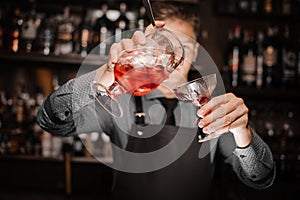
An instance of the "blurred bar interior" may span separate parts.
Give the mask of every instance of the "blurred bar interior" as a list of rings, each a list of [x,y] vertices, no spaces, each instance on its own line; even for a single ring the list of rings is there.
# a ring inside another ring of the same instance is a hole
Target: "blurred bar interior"
[[[63,199],[71,197],[75,199],[104,199],[108,196],[112,182],[112,170],[102,163],[95,160],[91,154],[97,155],[107,162],[112,162],[112,154],[106,134],[98,133],[83,138],[75,137],[62,138],[53,136],[39,128],[35,122],[35,113],[47,95],[69,79],[75,77],[82,62],[90,51],[102,41],[118,32],[136,28],[142,28],[149,22],[140,0],[84,0],[1,0],[0,5],[0,179],[0,199],[6,200],[15,199]],[[271,148],[277,167],[277,177],[273,187],[263,191],[249,189],[240,183],[233,173],[220,173],[229,167],[224,164],[220,165],[215,181],[218,188],[214,199],[297,199],[300,182],[300,107],[299,103],[300,97],[300,0],[185,0],[199,8],[201,27],[199,41],[210,54],[221,72],[227,91],[232,91],[238,96],[243,97],[250,110],[249,117],[251,122]],[[91,64],[100,65],[105,63],[105,45]],[[80,139],[86,140],[93,152],[88,152]],[[190,80],[198,74],[190,71]],[[96,139],[101,145],[93,146]]]

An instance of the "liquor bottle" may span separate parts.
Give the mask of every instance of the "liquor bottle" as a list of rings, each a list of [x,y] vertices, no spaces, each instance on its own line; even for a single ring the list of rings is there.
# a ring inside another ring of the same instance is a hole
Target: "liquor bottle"
[[[259,12],[259,0],[251,0],[250,5],[250,11],[253,15],[254,14]]]
[[[14,95],[9,101],[9,112],[11,112],[7,125],[9,130],[8,144],[8,153],[11,154],[24,154],[26,153],[25,148],[25,137],[27,134],[28,110],[27,108],[28,94],[25,89],[24,85],[20,84],[19,84],[16,88]]]
[[[269,14],[271,14],[273,11],[273,5],[272,0],[264,0],[264,10],[263,8],[264,12],[264,13]]]
[[[283,111],[283,116],[281,120],[282,124],[281,130],[281,134],[279,140],[279,149],[280,153],[279,166],[279,176],[283,177],[288,178],[288,176],[292,175],[294,161],[298,160],[297,159],[297,156],[294,151],[296,150],[295,146],[296,146],[295,142],[293,126],[294,121],[297,121],[293,118],[295,118],[293,108],[284,107],[282,111]]]
[[[32,6],[31,10],[27,12],[25,16],[24,21],[21,28],[21,47],[22,51],[27,51],[25,52],[30,53],[31,52],[34,45],[34,43],[37,37],[37,31],[39,27],[41,20],[36,14],[35,5],[32,5]]]
[[[269,26],[267,29],[267,33],[264,42],[264,53],[263,51],[264,59],[263,65],[264,79],[264,86],[267,87],[277,86],[279,81],[278,75],[279,75],[280,70],[280,66],[278,62],[278,54],[279,56],[278,48],[279,48],[277,36],[277,27],[273,26]]]
[[[257,51],[255,42],[254,33],[253,29],[249,29],[245,31],[244,37],[243,54],[242,58],[243,56],[241,67],[241,81],[243,85],[254,87],[256,82],[256,73],[257,65],[256,67],[257,59]]]
[[[283,0],[282,3],[282,13],[283,15],[287,15],[287,16],[291,15],[291,4],[292,4],[291,0]]]
[[[231,44],[233,37],[233,33],[231,29],[229,29],[227,35],[227,44],[226,44],[223,60],[224,58],[224,64],[221,70],[222,78],[223,81],[225,86],[231,86],[231,75],[229,71],[229,53],[231,49]]]
[[[51,19],[49,14],[46,14],[45,18],[43,19],[41,24],[38,30],[37,48],[39,52],[40,52],[44,55],[48,55],[52,52],[53,52],[55,36],[55,28],[53,22],[51,22]]]
[[[291,87],[295,87],[297,83],[296,84],[297,68],[297,52],[296,47],[290,37],[290,30],[287,24],[284,28],[284,35],[281,48],[281,52],[282,60],[281,58],[282,70],[282,82],[284,86]]]
[[[8,36],[9,38],[8,39],[10,43],[9,44],[9,48],[13,53],[17,53],[19,51],[20,43],[20,38],[21,28],[23,23],[23,19],[21,17],[21,13],[20,8],[16,7],[14,11],[13,22],[12,20],[11,28],[8,32],[9,36]]]
[[[233,36],[232,40],[229,39],[228,43],[227,58],[227,62],[229,70],[230,76],[230,80],[232,88],[233,87],[237,87],[240,81],[240,73],[241,53],[241,29],[239,25],[235,25],[234,28],[233,32]]]
[[[80,137],[79,136],[75,136],[73,142],[73,150],[74,156],[85,156],[85,148],[83,143]]]
[[[91,51],[92,47],[93,40],[92,33],[92,29],[91,22],[89,18],[85,17],[85,21],[84,19],[83,22],[80,27],[80,53],[82,57],[86,57],[89,52]]]
[[[99,54],[101,55],[105,55],[107,50],[106,44],[105,41],[113,35],[114,31],[114,25],[112,21],[107,17],[108,5],[106,4],[104,4],[101,6],[102,16],[97,19],[93,27],[93,31],[94,33],[93,38],[93,42],[96,44],[100,44],[99,47]]]
[[[282,13],[282,0],[264,0],[264,13],[268,15],[275,15],[280,16]]]
[[[40,126],[36,123],[36,117],[38,110],[42,104],[44,100],[44,96],[42,93],[42,89],[39,87],[37,87],[33,98],[31,98],[30,103],[31,101],[29,112],[29,124],[28,122],[29,129],[26,141],[26,147],[28,154],[36,156],[41,156],[42,154],[41,136],[43,135],[43,131]]]
[[[67,5],[64,9],[64,14],[63,12],[62,20],[58,23],[57,30],[56,39],[56,43],[54,47],[54,54],[58,55],[61,54],[68,54],[73,52],[73,34],[75,30],[75,27],[73,23],[70,19],[70,9]]]
[[[6,123],[7,123],[6,119],[7,115],[6,117],[7,102],[4,90],[2,89],[0,89],[0,155],[5,155],[7,152],[7,132]]]
[[[115,33],[115,37],[116,35],[115,42],[119,42],[121,39],[121,33],[129,29],[129,25],[130,21],[127,17],[126,14],[127,10],[127,6],[126,3],[122,2],[120,4],[119,12],[120,10],[120,15],[115,22],[115,28],[116,26]]]
[[[248,14],[250,11],[251,6],[249,0],[238,0],[237,4],[238,2],[237,8],[238,6],[239,13],[246,14]]]
[[[261,31],[259,31],[257,35],[257,50],[256,69],[256,86],[257,88],[261,88],[263,85],[263,59],[264,61],[263,55],[264,49],[263,45],[264,37],[264,33]]]
[[[138,15],[136,28],[139,30],[144,30],[144,28],[148,25],[149,21],[148,23],[148,17],[146,15],[146,10],[144,6],[141,6],[139,9],[139,13]]]

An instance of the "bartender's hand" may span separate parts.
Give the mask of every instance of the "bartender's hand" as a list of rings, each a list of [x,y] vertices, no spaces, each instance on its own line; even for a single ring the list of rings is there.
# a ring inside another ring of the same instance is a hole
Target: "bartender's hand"
[[[252,133],[250,128],[248,124],[248,113],[249,109],[247,107],[244,103],[243,99],[237,97],[231,93],[226,93],[228,94],[221,95],[213,98],[199,109],[197,115],[202,118],[197,125],[202,129],[204,133],[209,134],[215,132],[221,133],[225,133],[230,131],[234,135],[235,141],[238,147],[244,147],[250,144],[252,139]]]
[[[108,57],[108,61],[106,65],[106,67],[101,67],[96,70],[96,74],[94,80],[100,83],[104,86],[107,87],[111,85],[114,81],[114,75],[113,71],[114,65],[117,61],[118,56],[120,52],[124,50],[128,52],[134,51],[133,50],[134,46],[137,45],[146,45],[146,39],[145,35],[146,34],[141,31],[135,31],[132,37],[133,38],[123,39],[117,43],[115,43],[111,46],[110,51]],[[162,21],[156,21],[156,26],[158,27],[162,27],[166,24]],[[155,27],[151,26],[148,26],[145,32],[149,31],[150,29]]]

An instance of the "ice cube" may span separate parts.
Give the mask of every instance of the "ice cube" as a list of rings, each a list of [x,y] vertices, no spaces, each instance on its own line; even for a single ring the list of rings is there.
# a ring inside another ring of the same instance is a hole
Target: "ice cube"
[[[133,67],[140,68],[145,66],[148,67],[153,67],[155,63],[156,58],[154,57],[152,53],[146,52],[148,53],[143,53],[139,55],[137,55],[133,58],[132,63]]]
[[[158,59],[161,61],[161,65],[165,67],[169,64],[170,59],[171,55],[169,54],[161,54]]]

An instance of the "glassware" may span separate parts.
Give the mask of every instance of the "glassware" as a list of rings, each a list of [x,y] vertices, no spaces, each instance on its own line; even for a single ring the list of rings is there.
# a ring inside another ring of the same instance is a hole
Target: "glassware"
[[[177,98],[182,101],[192,103],[197,106],[200,107],[206,103],[208,101],[212,94],[216,86],[217,82],[216,74],[209,74],[211,75],[204,76],[191,81],[183,84],[173,89],[174,92]],[[204,133],[199,135],[199,142],[203,142],[217,137],[221,135],[216,133],[204,134]]]
[[[174,32],[164,28],[159,28],[155,27],[147,32],[146,37],[147,41],[146,45],[136,45],[133,51],[129,52],[123,51],[120,52],[117,60],[114,64],[114,81],[109,87],[102,85],[101,78],[98,82],[94,80],[91,84],[91,89],[97,102],[107,111],[112,115],[116,117],[122,117],[122,110],[118,102],[118,97],[124,94],[128,94],[136,96],[142,96],[148,94],[159,86],[163,81],[167,79],[172,72],[181,64],[184,58],[184,48]]]

